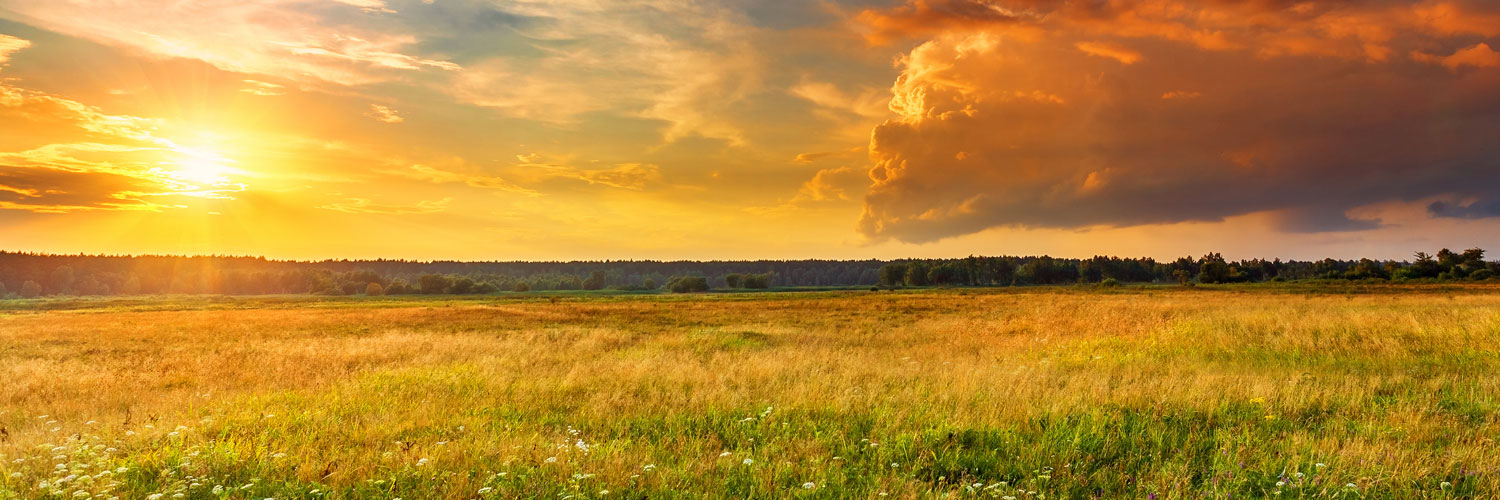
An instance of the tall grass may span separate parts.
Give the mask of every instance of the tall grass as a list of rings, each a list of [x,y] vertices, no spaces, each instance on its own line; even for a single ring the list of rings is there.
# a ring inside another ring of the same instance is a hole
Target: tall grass
[[[873,497],[1094,498],[1480,498],[1500,494],[1497,411],[1500,406],[1500,293],[1298,293],[1232,290],[1078,290],[866,292],[678,297],[571,297],[561,300],[202,301],[82,302],[0,312],[0,498],[532,498],[869,498]]]

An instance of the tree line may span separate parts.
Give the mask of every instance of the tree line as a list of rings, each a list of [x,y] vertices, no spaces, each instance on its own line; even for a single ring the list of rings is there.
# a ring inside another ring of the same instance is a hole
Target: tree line
[[[617,290],[699,292],[714,289],[763,289],[784,287],[913,286],[1006,286],[1117,282],[1224,283],[1319,279],[1350,280],[1483,280],[1495,277],[1500,265],[1484,260],[1484,250],[1475,248],[1459,252],[1443,249],[1432,255],[1419,251],[1409,261],[1346,260],[1290,261],[1257,259],[1229,261],[1217,253],[1162,262],[1149,258],[1092,257],[1084,260],[1042,256],[974,256],[952,259],[852,260],[480,262],[380,260],[293,261],[233,256],[164,256],[62,255],[0,251],[0,298],[71,295],[206,294],[242,295],[273,294],[374,295],[397,294],[473,294],[557,290]]]

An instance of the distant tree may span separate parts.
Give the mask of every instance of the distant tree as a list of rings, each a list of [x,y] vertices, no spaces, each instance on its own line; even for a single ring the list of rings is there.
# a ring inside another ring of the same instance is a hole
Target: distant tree
[[[1442,268],[1434,258],[1424,252],[1415,252],[1415,261],[1411,266],[1407,268],[1409,276],[1415,278],[1432,278],[1437,276],[1442,272]]]
[[[1210,253],[1200,259],[1200,268],[1197,280],[1201,283],[1225,283],[1230,282],[1233,274],[1233,270],[1222,257],[1219,253]]]
[[[674,293],[683,293],[706,292],[709,288],[706,278],[699,276],[678,276],[670,279],[667,285],[668,289]]]
[[[1442,248],[1436,255],[1438,265],[1442,272],[1452,275],[1454,270],[1465,261],[1463,256],[1446,248]]]
[[[140,278],[132,274],[120,285],[119,290],[120,294],[133,295],[138,294],[142,292],[142,286]]]
[[[930,265],[923,261],[916,261],[907,264],[904,280],[905,284],[909,286],[926,286],[928,283],[928,273]]]
[[[454,294],[468,294],[475,293],[476,289],[476,282],[472,279],[468,277],[460,277],[453,280],[449,289],[449,293]]]
[[[51,274],[51,289],[56,293],[68,293],[72,292],[75,278],[73,267],[64,265],[56,268]]]
[[[8,293],[8,291],[4,283],[0,281],[0,299],[4,299]]]
[[[24,298],[34,298],[42,295],[42,289],[40,285],[34,281],[30,281],[28,280],[23,283],[20,289],[19,295]]]
[[[397,278],[390,281],[389,285],[385,288],[384,293],[388,295],[408,294],[413,293],[413,289],[405,279]]]
[[[518,281],[512,286],[511,290],[515,292],[526,292],[530,291],[530,286],[526,282],[522,281]]]
[[[370,296],[381,296],[385,294],[385,289],[380,284],[375,282],[372,282],[367,284],[365,288],[365,295]]]
[[[727,287],[732,288],[740,288],[742,281],[743,276],[738,273],[731,273],[724,276]]]
[[[586,290],[599,290],[605,287],[606,275],[603,271],[592,271],[587,279],[583,280],[582,284],[582,288]]]
[[[424,274],[418,277],[418,288],[421,294],[439,294],[446,293],[452,284],[452,280],[448,276],[439,274]]]
[[[654,290],[658,289],[660,285],[655,279],[651,278],[645,278],[642,283],[642,287],[647,290]]]
[[[1487,280],[1492,278],[1496,275],[1494,272],[1488,269],[1480,269],[1473,272],[1468,275],[1469,279],[1476,280]]]
[[[1188,285],[1193,275],[1188,271],[1181,269],[1176,269],[1172,271],[1173,278],[1181,285]]]
[[[879,280],[880,284],[890,287],[900,286],[905,283],[905,277],[907,270],[907,265],[902,263],[888,263],[879,268]]]
[[[765,289],[770,288],[773,277],[771,273],[762,273],[758,274],[747,274],[742,276],[742,283],[745,288],[756,289]]]

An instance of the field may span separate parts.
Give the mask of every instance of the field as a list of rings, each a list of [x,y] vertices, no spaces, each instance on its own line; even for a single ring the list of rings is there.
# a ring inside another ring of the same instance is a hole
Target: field
[[[1500,288],[1119,288],[1050,288],[615,296],[419,298],[180,298],[13,301],[0,305],[0,498],[406,498],[1097,498],[1483,498],[1500,496]]]

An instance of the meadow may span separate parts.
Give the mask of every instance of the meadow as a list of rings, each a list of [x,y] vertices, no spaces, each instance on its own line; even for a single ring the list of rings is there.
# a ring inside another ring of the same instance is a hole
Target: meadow
[[[307,297],[46,299],[0,302],[0,498],[118,499],[825,498],[1489,498],[1500,496],[1500,288],[1482,286],[1351,286],[1341,287],[1212,287],[1032,288],[719,294],[317,298]]]

